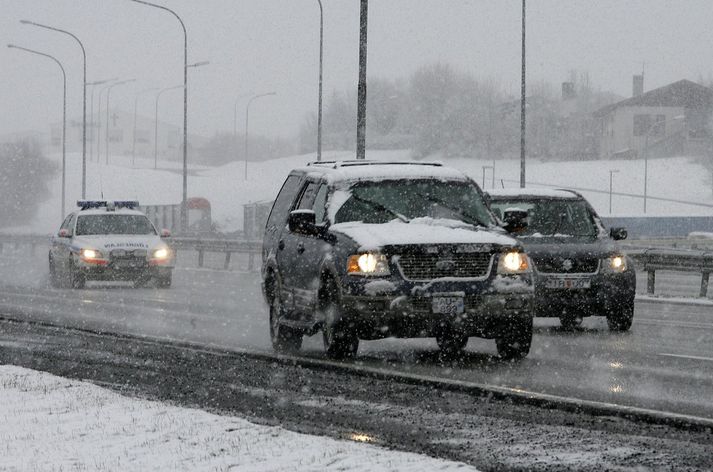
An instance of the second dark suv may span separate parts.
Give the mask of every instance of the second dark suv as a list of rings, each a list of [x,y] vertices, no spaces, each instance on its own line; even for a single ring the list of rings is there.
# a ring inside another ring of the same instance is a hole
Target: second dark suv
[[[291,172],[277,196],[267,222],[264,240],[262,273],[264,295],[270,308],[270,335],[275,350],[299,350],[303,337],[322,331],[326,353],[333,358],[355,356],[360,340],[390,337],[435,337],[441,350],[450,355],[462,351],[471,335],[495,339],[499,355],[508,359],[524,357],[529,352],[532,336],[532,311],[533,289],[529,260],[520,244],[498,225],[477,185],[462,173],[438,164],[349,161],[316,163]]]
[[[533,261],[536,292],[535,314],[542,317],[559,317],[563,327],[569,329],[577,327],[585,316],[606,316],[609,328],[613,331],[628,331],[633,322],[636,279],[632,261],[615,241],[626,238],[627,234],[623,228],[613,228],[607,231],[593,208],[579,193],[568,190],[524,189],[503,189],[490,192],[489,199],[492,210],[506,222],[515,214],[528,219],[528,225],[519,232],[518,236]]]

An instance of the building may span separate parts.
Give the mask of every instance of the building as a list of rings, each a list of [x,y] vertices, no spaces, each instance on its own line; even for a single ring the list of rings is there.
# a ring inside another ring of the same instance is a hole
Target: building
[[[711,154],[711,117],[713,113],[713,90],[688,80],[683,80],[643,93],[643,76],[634,76],[634,91],[632,97],[604,107],[593,113],[599,124],[599,154],[601,158],[636,158],[647,152],[650,157],[660,157],[678,155],[702,156]]]

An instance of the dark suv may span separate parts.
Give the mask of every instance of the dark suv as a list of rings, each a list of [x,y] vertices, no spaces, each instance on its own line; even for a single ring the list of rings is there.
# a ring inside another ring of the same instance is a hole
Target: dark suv
[[[355,356],[360,339],[379,339],[387,337],[434,337],[445,354],[458,354],[471,336],[495,338],[499,354],[506,359],[525,357],[531,345],[533,287],[529,262],[520,244],[498,225],[477,185],[462,173],[438,164],[355,161],[314,163],[290,173],[276,199],[267,222],[263,250],[263,292],[270,309],[270,333],[273,346],[277,351],[299,350],[304,335],[313,335],[321,330],[327,355],[334,358]]]
[[[622,228],[613,228],[608,232],[593,208],[579,193],[569,190],[503,189],[490,192],[489,197],[491,209],[505,221],[526,216],[528,225],[519,232],[519,238],[523,243],[534,265],[536,299],[535,314],[542,317],[559,317],[563,327],[569,329],[577,327],[585,316],[606,316],[609,328],[613,331],[626,331],[631,327],[634,314],[634,303],[636,280],[633,264],[615,241],[626,238],[626,230]]]

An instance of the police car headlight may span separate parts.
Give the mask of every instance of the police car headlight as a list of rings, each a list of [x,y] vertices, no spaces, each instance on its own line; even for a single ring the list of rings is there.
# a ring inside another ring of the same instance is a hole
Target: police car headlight
[[[159,248],[153,252],[153,258],[156,259],[166,259],[169,255],[169,250],[166,248]]]
[[[388,260],[385,255],[377,253],[364,253],[350,256],[347,265],[347,273],[354,275],[369,275],[380,276],[389,275],[390,271],[388,265]]]
[[[509,251],[501,254],[498,264],[498,274],[505,275],[526,273],[531,271],[528,256],[522,252],[516,251]]]
[[[628,269],[627,264],[626,257],[622,255],[615,255],[609,257],[602,260],[602,268],[604,272],[615,273],[620,273],[624,272]]]
[[[92,249],[86,248],[88,249],[82,249],[81,252],[81,257],[85,259],[102,259],[103,257],[102,253],[98,250]]]

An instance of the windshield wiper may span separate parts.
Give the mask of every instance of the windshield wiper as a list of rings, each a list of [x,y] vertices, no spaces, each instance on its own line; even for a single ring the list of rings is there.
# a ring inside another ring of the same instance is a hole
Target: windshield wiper
[[[455,213],[466,222],[480,227],[486,228],[489,226],[482,222],[477,218],[467,213],[463,210],[459,208],[454,207],[439,199],[432,196],[423,194],[419,192],[413,192],[418,196],[430,202],[434,203]]]
[[[405,223],[409,223],[410,221],[407,217],[389,208],[378,202],[372,200],[366,199],[355,194],[352,194],[351,197],[360,202],[365,203],[378,211],[381,211],[389,214],[397,218]]]

